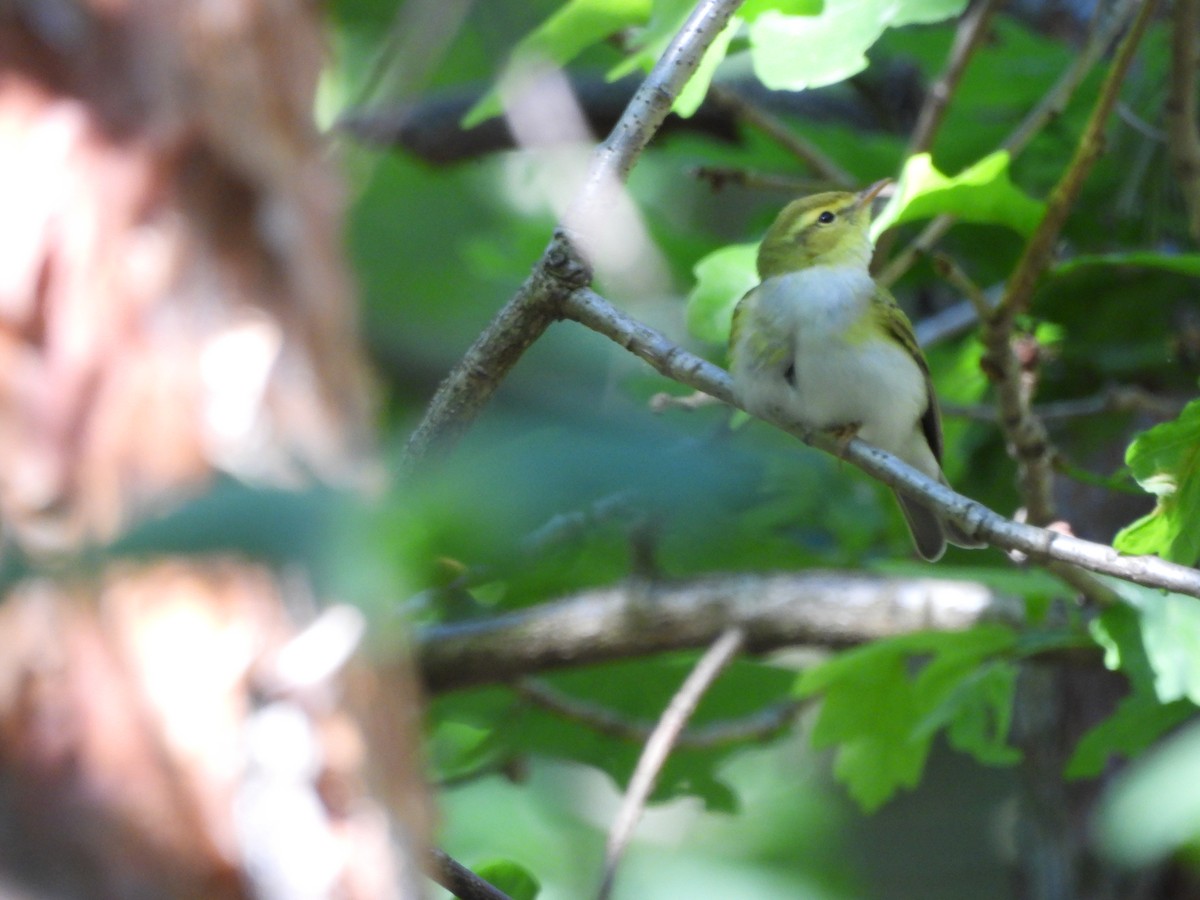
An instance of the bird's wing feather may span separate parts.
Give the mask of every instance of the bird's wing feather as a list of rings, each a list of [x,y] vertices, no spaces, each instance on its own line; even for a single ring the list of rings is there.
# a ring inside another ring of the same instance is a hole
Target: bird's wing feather
[[[747,292],[736,305],[732,317],[729,344],[731,354],[740,353],[742,337],[751,344],[746,349],[750,357],[766,368],[786,368],[791,362],[794,351],[794,344],[791,334],[784,329],[760,327],[755,328],[748,323],[754,317],[759,299],[759,286]]]
[[[925,436],[936,460],[941,461],[943,446],[939,409],[932,383],[928,364],[921,350],[909,319],[889,292],[878,286],[875,293],[875,307],[886,332],[905,348],[917,363],[924,376],[927,401],[921,422]]]

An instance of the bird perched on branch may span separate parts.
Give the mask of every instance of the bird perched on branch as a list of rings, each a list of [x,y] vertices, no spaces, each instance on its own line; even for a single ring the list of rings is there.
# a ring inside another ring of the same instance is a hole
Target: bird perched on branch
[[[868,271],[873,247],[869,232],[873,202],[888,182],[882,181],[859,193],[829,192],[798,199],[784,208],[766,234],[756,257],[760,283],[742,298],[735,309],[730,340],[731,370],[736,397],[750,413],[832,433],[845,441],[854,436],[891,453],[934,480],[947,483],[941,469],[942,438],[939,413],[926,361],[916,341],[911,324],[890,293],[875,283]],[[918,553],[928,561],[940,559],[948,541],[962,547],[982,546],[917,499],[896,494]]]

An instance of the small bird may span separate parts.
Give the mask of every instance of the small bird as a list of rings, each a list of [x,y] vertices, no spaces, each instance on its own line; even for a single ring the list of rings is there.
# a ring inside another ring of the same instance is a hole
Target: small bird
[[[942,437],[938,407],[926,361],[916,341],[910,321],[887,290],[877,285],[868,272],[873,248],[869,232],[873,201],[890,182],[885,179],[858,193],[829,192],[798,199],[784,208],[770,227],[757,253],[758,284],[740,300],[734,312],[730,341],[731,371],[735,396],[750,413],[794,423],[811,430],[829,431],[845,441],[855,436],[894,455],[931,478],[947,483],[941,469]],[[915,499],[896,494],[919,555],[932,562],[943,556],[947,540],[962,547],[983,546]]]

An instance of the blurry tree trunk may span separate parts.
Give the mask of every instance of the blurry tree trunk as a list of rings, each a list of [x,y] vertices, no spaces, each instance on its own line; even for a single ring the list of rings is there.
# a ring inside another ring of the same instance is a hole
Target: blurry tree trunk
[[[0,504],[7,561],[19,552],[40,575],[11,586],[0,610],[0,892],[17,883],[52,897],[415,897],[426,814],[413,749],[416,695],[407,671],[352,674],[351,684],[374,695],[360,704],[386,717],[363,730],[349,714],[336,674],[355,643],[362,624],[352,610],[329,611],[304,632],[292,619],[305,585],[246,559],[193,557],[87,569],[85,547],[109,541],[136,522],[196,495],[220,472],[278,486],[299,486],[315,476],[342,483],[365,466],[369,404],[348,281],[340,257],[340,191],[310,118],[321,38],[315,6],[290,0],[0,0]],[[387,791],[402,812],[395,828],[366,788],[373,734],[389,725]]]

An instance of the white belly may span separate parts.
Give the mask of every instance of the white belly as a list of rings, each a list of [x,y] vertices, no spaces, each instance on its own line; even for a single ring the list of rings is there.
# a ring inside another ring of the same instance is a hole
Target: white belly
[[[846,334],[868,311],[874,286],[865,270],[817,268],[766,280],[760,287],[739,328],[739,347],[734,347],[734,387],[740,399],[753,413],[779,415],[815,430],[859,423],[861,439],[904,457],[914,456],[914,438],[919,436],[919,422],[927,403],[924,373],[903,347],[886,337],[849,340]],[[755,359],[752,332],[760,328],[787,342],[792,372],[786,372],[787,365],[762,365]]]

